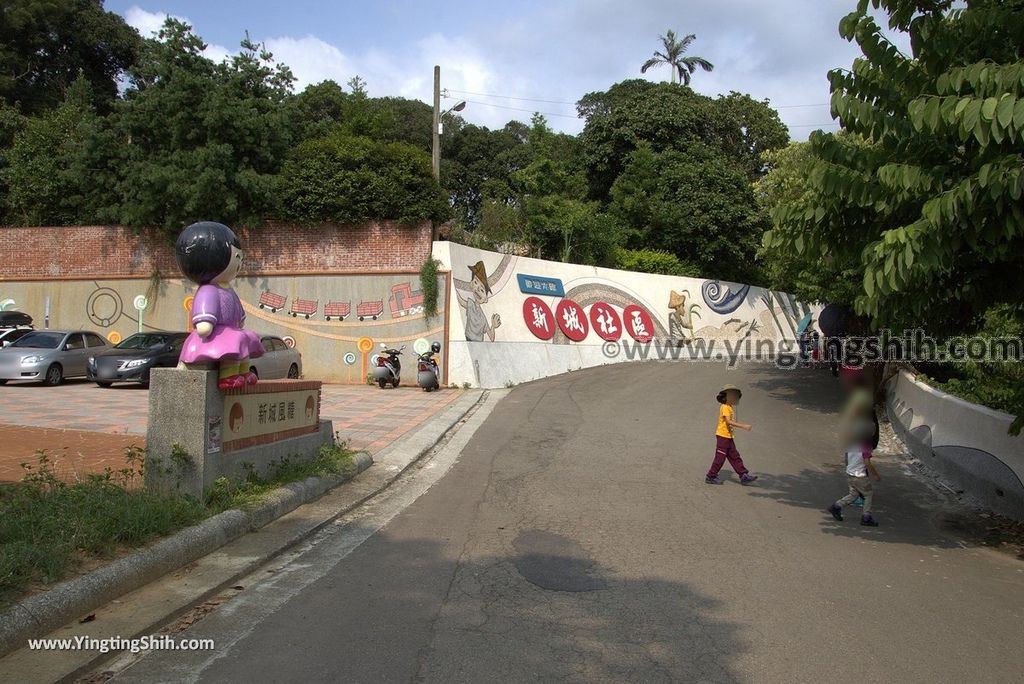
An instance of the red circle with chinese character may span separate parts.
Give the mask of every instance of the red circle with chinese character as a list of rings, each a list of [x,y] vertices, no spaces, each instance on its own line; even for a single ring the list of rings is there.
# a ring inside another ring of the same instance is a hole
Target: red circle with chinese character
[[[636,305],[629,305],[623,309],[623,325],[627,333],[635,340],[641,342],[648,342],[654,338],[654,323],[652,318],[648,312],[642,308]]]
[[[622,323],[617,313],[611,306],[604,302],[596,302],[590,307],[589,317],[592,328],[602,339],[609,341],[616,341],[621,337],[622,331]]]
[[[539,298],[530,296],[523,303],[523,317],[528,328],[538,339],[551,340],[555,331],[555,323],[554,316],[549,306]]]
[[[556,308],[556,316],[560,330],[571,340],[579,342],[586,338],[589,328],[586,315],[582,307],[574,301],[567,299],[561,299]]]

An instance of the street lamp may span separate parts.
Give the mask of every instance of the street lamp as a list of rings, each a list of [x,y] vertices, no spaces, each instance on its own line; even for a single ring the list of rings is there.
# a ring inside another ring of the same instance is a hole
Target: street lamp
[[[443,135],[443,117],[448,114],[454,112],[460,112],[464,110],[466,105],[466,101],[462,101],[440,114],[438,121],[438,136]]]
[[[460,112],[465,108],[466,102],[462,101],[446,111],[442,115],[440,107],[441,94],[440,81],[440,67],[435,65],[434,72],[433,110],[432,135],[432,169],[435,180],[440,181],[440,136],[442,132],[442,124],[441,119],[443,115],[453,112]]]

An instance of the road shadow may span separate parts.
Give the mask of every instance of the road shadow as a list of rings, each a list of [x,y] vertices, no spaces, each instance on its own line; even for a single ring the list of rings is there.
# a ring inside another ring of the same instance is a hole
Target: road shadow
[[[831,375],[827,367],[782,369],[770,364],[749,364],[743,367],[751,378],[750,385],[767,393],[771,398],[786,402],[804,410],[825,414],[834,414],[840,410],[845,394],[838,380]]]
[[[958,548],[974,542],[949,532],[945,521],[948,514],[948,500],[916,478],[905,474],[899,464],[879,458],[876,463],[882,477],[882,482],[873,483],[875,489],[873,515],[880,524],[876,529],[859,525],[862,508],[847,505],[843,510],[844,521],[835,521],[826,508],[848,492],[847,476],[843,464],[822,464],[819,469],[806,468],[797,473],[765,473],[751,491],[752,496],[772,499],[782,504],[820,511],[821,519],[818,525],[822,533],[881,542],[944,548]]]
[[[747,649],[735,624],[720,618],[721,603],[683,583],[655,577],[629,577],[592,560],[570,543],[565,552],[553,551],[560,543],[541,534],[509,546],[507,555],[468,555],[432,539],[396,539],[382,530],[267,618],[201,673],[201,682],[308,681],[483,682],[554,681],[733,682],[743,678],[732,668],[733,658]],[[161,660],[146,658],[138,664],[152,674]],[[203,636],[205,619],[181,636]],[[320,562],[313,553],[304,563]],[[299,657],[300,653],[316,654],[315,658]]]

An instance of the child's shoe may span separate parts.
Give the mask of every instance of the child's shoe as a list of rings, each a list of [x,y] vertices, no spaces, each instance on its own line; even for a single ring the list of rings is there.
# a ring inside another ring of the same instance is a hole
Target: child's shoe
[[[872,527],[876,527],[880,524],[872,518],[873,517],[869,514],[861,517],[860,525],[865,526]]]
[[[256,373],[250,370],[242,376],[244,379],[246,385],[255,385],[258,381],[258,377]]]
[[[852,503],[853,506],[859,507],[863,507],[864,503],[864,497],[861,495],[856,498]]]
[[[721,479],[717,476],[709,476],[711,475],[705,477],[705,483],[708,484],[718,485],[722,484]]]
[[[754,482],[758,479],[758,475],[753,475],[746,473],[740,477],[740,483],[744,485],[750,484]]]
[[[842,508],[834,503],[826,510],[832,515],[835,520],[839,521],[843,521]]]

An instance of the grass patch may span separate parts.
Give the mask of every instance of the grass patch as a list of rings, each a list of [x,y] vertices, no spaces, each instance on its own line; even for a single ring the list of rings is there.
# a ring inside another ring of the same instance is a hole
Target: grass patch
[[[127,447],[125,468],[87,476],[84,480],[67,484],[57,476],[51,456],[45,451],[37,452],[36,464],[21,464],[26,471],[20,483],[0,487],[0,607],[8,605],[35,583],[50,584],[60,580],[86,560],[111,558],[120,550],[139,547],[225,510],[252,507],[276,487],[312,476],[336,476],[354,471],[352,453],[344,443],[322,447],[314,461],[301,463],[286,459],[273,465],[268,477],[260,477],[251,466],[245,481],[235,482],[223,477],[215,482],[203,500],[146,491],[142,487],[144,467],[143,450]]]
[[[352,458],[353,454],[343,442],[330,446],[323,446],[314,460],[306,462],[295,462],[288,458],[272,463],[268,478],[261,477],[251,465],[246,465],[247,477],[240,482],[225,478],[215,480],[206,495],[206,505],[211,514],[237,508],[244,510],[258,504],[268,493],[285,484],[305,479],[312,476],[321,477],[335,476],[353,472],[355,468]]]

